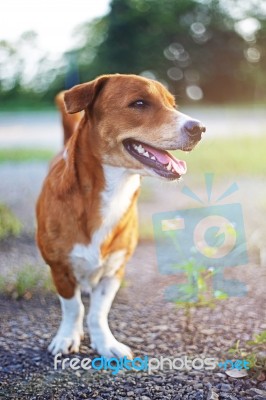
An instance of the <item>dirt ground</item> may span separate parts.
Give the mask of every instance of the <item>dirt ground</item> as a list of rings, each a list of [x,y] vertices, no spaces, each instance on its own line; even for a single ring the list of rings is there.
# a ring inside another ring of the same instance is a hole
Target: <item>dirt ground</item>
[[[233,176],[215,180],[212,195],[213,202],[236,180],[239,190],[222,203],[240,203],[243,211],[249,254],[249,264],[226,270],[226,277],[244,282],[248,288],[247,296],[241,298],[233,297],[218,302],[214,309],[207,307],[192,310],[190,318],[172,302],[165,301],[165,291],[168,286],[177,284],[183,280],[179,275],[161,275],[158,270],[154,241],[149,237],[142,239],[132,259],[128,264],[125,285],[120,289],[110,313],[110,326],[117,339],[129,345],[137,357],[168,357],[173,358],[187,356],[192,359],[196,357],[213,357],[220,361],[224,360],[228,350],[239,340],[243,343],[266,329],[266,264],[264,239],[266,230],[263,224],[266,207],[266,187],[262,179],[238,178]],[[215,400],[219,399],[240,400],[266,400],[266,381],[259,379],[251,373],[245,378],[235,379],[226,375],[223,369],[217,367],[214,371],[200,370],[166,370],[153,372],[121,371],[115,376],[109,371],[54,369],[53,357],[47,353],[47,347],[59,324],[60,312],[59,301],[54,293],[38,293],[29,300],[14,300],[0,294],[0,398],[7,399],[153,399]],[[34,243],[34,203],[47,169],[47,164],[38,163],[0,166],[0,188],[1,202],[8,204],[23,223],[24,228],[21,237],[0,242],[0,274],[14,273],[27,264],[41,268],[45,267]],[[141,225],[151,225],[152,213],[199,206],[195,201],[183,195],[180,191],[184,185],[189,186],[205,203],[207,199],[203,176],[188,177],[185,182],[178,185],[165,185],[149,179],[145,180],[139,208]],[[97,357],[91,347],[87,333],[78,357]],[[87,309],[90,299],[84,295],[84,302]]]

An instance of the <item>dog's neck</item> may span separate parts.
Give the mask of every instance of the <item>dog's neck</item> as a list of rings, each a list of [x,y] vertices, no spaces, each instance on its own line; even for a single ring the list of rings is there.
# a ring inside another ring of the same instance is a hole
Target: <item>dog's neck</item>
[[[124,186],[130,186],[132,182],[138,182],[140,181],[139,174],[121,166],[113,166],[104,164],[104,163],[98,153],[97,148],[101,144],[94,143],[94,137],[97,137],[97,134],[90,125],[89,121],[84,119],[80,125],[76,140],[74,154],[74,166],[76,170],[76,174],[81,189],[86,192],[88,188],[97,184],[100,192],[104,191],[110,195],[118,191],[123,191]],[[137,184],[133,183],[134,187]]]
[[[103,166],[105,185],[104,189],[102,193],[102,201],[103,207],[113,202],[114,208],[124,208],[123,206],[124,202],[129,203],[133,195],[140,185],[140,177],[138,174],[134,174],[128,170],[122,167],[116,167],[104,164]]]
[[[78,186],[78,190],[82,192],[83,195],[93,197],[97,197],[96,193],[101,192],[104,188],[104,176],[102,163],[97,153],[96,145],[93,141],[93,138],[91,134],[91,129],[89,121],[84,117],[80,122],[76,132],[72,136],[69,140],[73,142],[68,146],[69,150],[67,153],[66,166],[69,170],[69,174],[72,175],[73,183]]]
[[[140,183],[140,175],[125,168],[103,164],[101,159],[97,153],[97,149],[93,149],[93,136],[89,130],[88,121],[82,120],[78,129],[70,139],[74,144],[68,147],[73,153],[67,152],[65,161],[68,172],[65,177],[72,175],[74,185],[78,190],[82,192],[84,201],[82,207],[87,216],[87,231],[89,235],[98,228],[103,221],[109,226],[109,230],[117,223],[129,207],[135,192],[139,189]],[[95,217],[94,223],[91,219],[93,213]]]

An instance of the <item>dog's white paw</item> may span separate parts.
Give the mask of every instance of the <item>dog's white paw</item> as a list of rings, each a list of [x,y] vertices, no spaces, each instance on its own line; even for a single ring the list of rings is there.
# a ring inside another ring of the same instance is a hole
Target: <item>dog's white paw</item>
[[[96,337],[92,338],[91,343],[91,347],[95,350],[101,355],[107,358],[113,358],[111,357],[120,358],[126,357],[129,359],[133,359],[133,354],[130,348],[122,343],[118,341],[112,336],[112,337],[105,338],[101,337]]]
[[[55,355],[59,353],[65,354],[74,353],[78,352],[79,350],[81,339],[83,339],[84,335],[83,331],[78,330],[74,330],[71,332],[65,332],[62,330],[60,328],[58,332],[52,341],[48,348],[48,351]]]

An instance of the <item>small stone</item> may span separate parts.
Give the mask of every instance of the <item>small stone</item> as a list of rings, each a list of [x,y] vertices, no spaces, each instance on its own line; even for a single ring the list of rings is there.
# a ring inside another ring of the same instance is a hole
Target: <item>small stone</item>
[[[215,386],[220,390],[224,392],[228,392],[231,391],[232,388],[230,384],[227,384],[221,383]]]
[[[251,388],[246,391],[246,392],[251,395],[254,395],[252,396],[258,395],[263,397],[264,396],[266,400],[266,391],[264,390],[259,389],[255,388]]]
[[[266,373],[265,373],[261,371],[260,370],[258,377],[257,375],[257,380],[261,382],[264,382],[266,379]],[[266,389],[266,384],[265,386],[265,391]]]
[[[221,399],[228,400],[239,400],[238,398],[231,394],[225,393],[226,392],[222,392],[220,393]]]
[[[205,329],[201,330],[201,332],[202,334],[207,336],[215,334],[217,332],[213,329]]]
[[[152,350],[154,350],[156,347],[157,346],[153,343],[149,344],[147,347],[147,349]]]
[[[166,331],[168,330],[168,326],[166,325],[156,325],[150,329],[153,331],[160,331],[158,330],[162,331]]]
[[[145,388],[136,388],[135,390],[135,394],[139,394],[138,395],[142,394],[145,390]]]
[[[197,400],[203,400],[203,393],[201,392],[197,392],[195,395],[194,399]]]
[[[264,390],[266,391],[266,382],[262,382],[258,385],[259,389]]]
[[[194,384],[193,388],[194,387],[196,389],[202,389],[203,388],[203,384],[201,383],[197,383],[199,384]]]
[[[215,374],[215,376],[221,378],[225,378],[225,374],[219,372]]]
[[[207,395],[207,400],[219,400],[219,397],[217,393],[212,390],[209,390],[208,394]]]
[[[231,370],[226,370],[225,373],[229,376],[235,378],[242,378],[248,375],[248,374],[247,370],[243,369],[242,370],[234,369],[229,369]]]
[[[128,339],[130,339],[130,341],[137,343],[141,343],[145,340],[144,339],[139,337],[134,337],[132,336]]]

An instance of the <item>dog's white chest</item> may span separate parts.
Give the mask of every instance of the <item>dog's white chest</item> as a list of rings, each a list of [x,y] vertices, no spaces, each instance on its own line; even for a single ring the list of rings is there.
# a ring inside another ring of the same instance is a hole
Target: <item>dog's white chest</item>
[[[101,195],[101,209],[102,223],[99,229],[93,234],[91,243],[87,245],[76,243],[73,248],[70,254],[71,263],[74,271],[75,276],[79,283],[84,286],[99,280],[101,276],[111,272],[115,273],[116,269],[120,267],[122,259],[116,266],[102,259],[100,251],[101,246],[108,234],[112,231],[129,207],[132,200],[132,197],[140,185],[140,178],[138,174],[129,173],[126,169],[122,168],[108,166],[104,166],[104,172],[106,184],[105,189]]]

